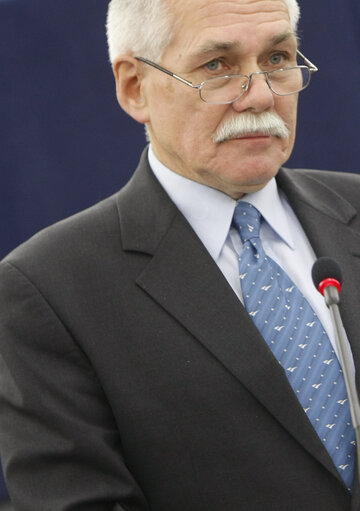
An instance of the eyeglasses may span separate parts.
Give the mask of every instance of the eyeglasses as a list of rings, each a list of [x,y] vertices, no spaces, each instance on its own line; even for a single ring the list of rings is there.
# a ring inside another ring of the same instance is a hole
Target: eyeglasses
[[[236,101],[244,94],[248,91],[253,77],[257,75],[265,75],[266,81],[272,92],[279,96],[285,96],[298,93],[308,87],[312,74],[318,71],[318,68],[313,64],[297,49],[297,55],[303,60],[305,65],[300,65],[278,69],[271,71],[262,71],[254,72],[249,75],[239,74],[229,75],[211,78],[196,85],[155,63],[145,58],[137,56],[136,59],[157,69],[169,75],[190,87],[198,89],[200,97],[204,102],[212,104],[230,104]]]

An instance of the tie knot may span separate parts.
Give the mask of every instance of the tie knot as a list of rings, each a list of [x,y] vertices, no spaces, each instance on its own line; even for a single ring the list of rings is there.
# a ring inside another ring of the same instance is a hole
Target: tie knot
[[[235,209],[233,217],[233,224],[237,229],[243,243],[250,239],[255,237],[259,237],[259,234],[261,222],[261,213],[251,204],[244,201],[239,201]]]

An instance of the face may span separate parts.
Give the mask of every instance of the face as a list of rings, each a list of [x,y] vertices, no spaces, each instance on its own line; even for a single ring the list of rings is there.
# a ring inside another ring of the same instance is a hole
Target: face
[[[153,68],[147,68],[142,83],[142,92],[146,102],[148,115],[148,125],[154,150],[160,161],[172,170],[188,178],[217,189],[236,199],[247,193],[261,189],[277,172],[279,168],[289,157],[294,144],[298,95],[276,96],[268,86],[264,75],[255,75],[247,92],[235,102],[229,105],[217,105],[205,103],[200,99],[198,91]],[[279,68],[295,64],[297,44],[296,37],[291,28],[288,11],[284,0],[176,0],[169,0],[175,11],[178,22],[173,40],[164,53],[161,65],[195,84],[217,76],[239,73],[248,75],[253,72],[271,70],[276,62]],[[235,117],[250,113],[258,115],[265,112],[276,113],[285,122],[290,134],[284,138],[276,136],[264,136],[260,133],[251,136],[247,134],[221,142],[214,142],[214,135],[224,123]]]

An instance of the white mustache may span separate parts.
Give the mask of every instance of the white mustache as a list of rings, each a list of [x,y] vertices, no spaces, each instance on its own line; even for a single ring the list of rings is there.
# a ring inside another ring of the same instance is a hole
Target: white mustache
[[[226,121],[217,129],[212,138],[215,143],[220,143],[229,140],[243,137],[254,134],[262,134],[268,136],[275,136],[281,138],[287,138],[290,134],[290,133],[285,123],[278,114],[269,112],[263,112],[259,114],[255,114],[250,112],[244,112]]]

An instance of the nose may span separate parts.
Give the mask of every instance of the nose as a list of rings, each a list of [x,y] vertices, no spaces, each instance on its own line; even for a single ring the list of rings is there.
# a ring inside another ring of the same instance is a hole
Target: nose
[[[245,92],[237,101],[232,104],[232,106],[238,113],[246,110],[250,110],[256,113],[260,113],[270,109],[274,106],[274,95],[268,84],[265,73],[259,72],[254,72],[249,75],[249,80],[245,88]]]

